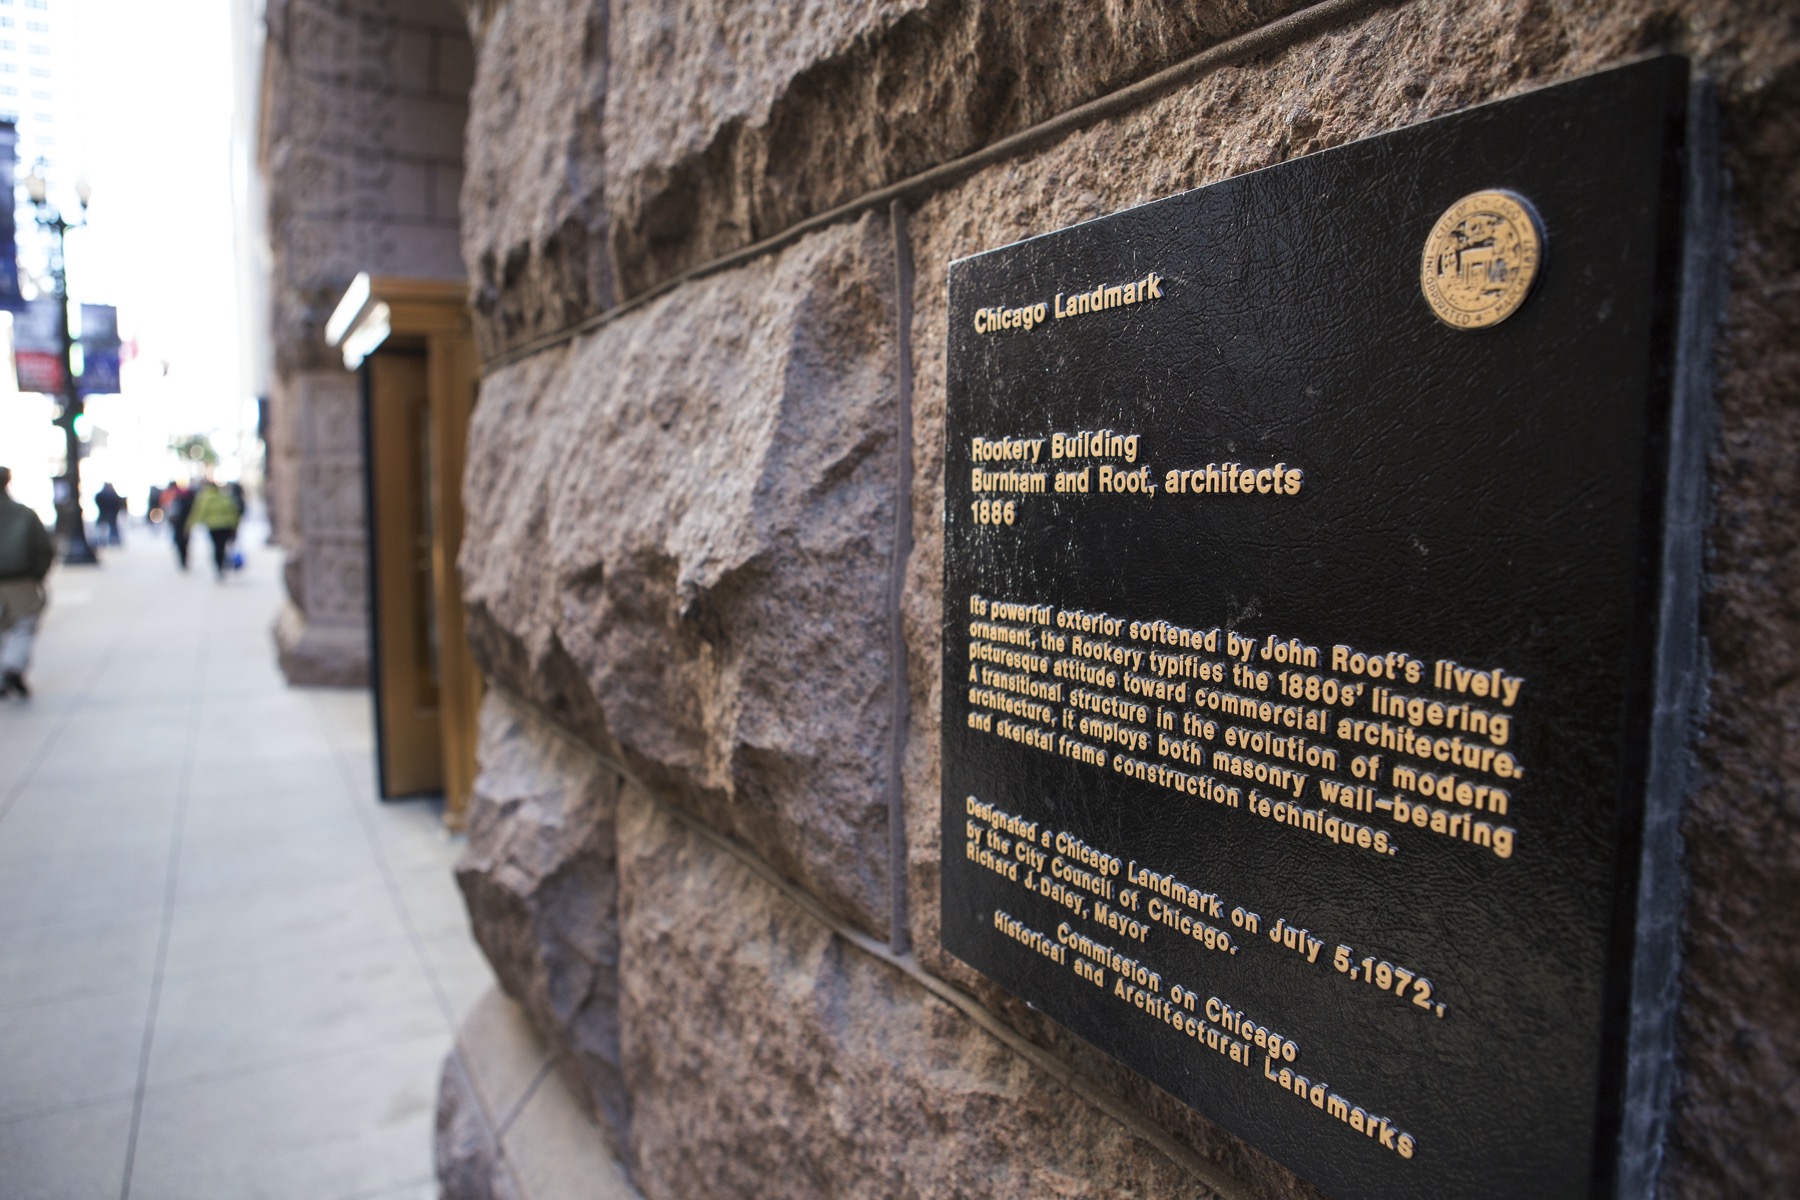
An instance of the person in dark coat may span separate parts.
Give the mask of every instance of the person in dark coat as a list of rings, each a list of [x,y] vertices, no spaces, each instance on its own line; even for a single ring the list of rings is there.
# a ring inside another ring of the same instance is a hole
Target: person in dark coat
[[[180,569],[184,571],[188,569],[189,522],[195,495],[192,489],[175,484],[172,488],[172,495],[165,494],[165,512],[170,528]]]
[[[22,698],[30,696],[25,678],[38,619],[46,605],[43,581],[55,557],[47,531],[35,511],[13,500],[7,492],[11,477],[10,470],[0,466],[0,698],[15,693]]]
[[[119,520],[127,505],[125,498],[118,492],[110,482],[105,482],[95,497],[95,505],[98,515],[98,524],[106,534],[106,544],[117,546],[121,544]]]

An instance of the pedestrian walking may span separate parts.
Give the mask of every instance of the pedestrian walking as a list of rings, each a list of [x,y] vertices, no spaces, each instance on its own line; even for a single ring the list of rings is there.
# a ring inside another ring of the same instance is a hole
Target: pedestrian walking
[[[225,575],[229,549],[236,535],[240,517],[239,508],[230,494],[209,480],[204,484],[193,502],[188,523],[207,529],[211,537],[216,575],[222,581]]]
[[[95,497],[95,505],[98,515],[98,524],[105,533],[106,544],[116,546],[121,544],[120,518],[126,509],[127,502],[110,481],[104,484]]]
[[[0,698],[15,693],[22,699],[30,696],[25,676],[29,667],[32,644],[39,617],[45,606],[44,581],[54,557],[50,539],[37,513],[13,500],[8,491],[12,472],[0,466]]]
[[[165,492],[163,506],[170,529],[180,569],[184,571],[188,570],[188,549],[191,511],[194,501],[194,493],[187,487],[172,482],[169,492]]]

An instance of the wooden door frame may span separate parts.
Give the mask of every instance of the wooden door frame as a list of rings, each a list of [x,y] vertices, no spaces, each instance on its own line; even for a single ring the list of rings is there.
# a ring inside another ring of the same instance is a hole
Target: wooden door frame
[[[360,372],[365,461],[363,476],[367,534],[366,561],[378,796],[384,800],[446,793],[441,653],[422,637],[429,631],[442,641],[432,548],[424,535],[433,528],[427,436],[430,420],[426,354],[398,339],[364,359]],[[428,704],[422,692],[422,672],[433,676]]]
[[[385,347],[425,353],[430,408],[433,587],[439,625],[441,717],[444,731],[445,821],[452,830],[463,827],[475,774],[475,739],[482,680],[469,652],[457,559],[463,525],[461,486],[469,423],[479,378],[465,282],[362,274],[352,283],[326,325],[327,342],[341,350],[347,369],[361,370],[364,359]]]

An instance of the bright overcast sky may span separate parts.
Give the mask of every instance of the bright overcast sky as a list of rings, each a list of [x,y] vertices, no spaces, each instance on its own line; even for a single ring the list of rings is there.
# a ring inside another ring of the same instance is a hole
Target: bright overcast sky
[[[234,8],[242,29],[253,0],[53,0],[52,11],[64,24],[58,78],[61,155],[52,182],[66,190],[84,169],[95,187],[88,229],[71,236],[69,272],[72,293],[86,301],[118,304],[126,334],[135,334],[146,362],[169,361],[168,377],[139,368],[126,382],[127,392],[165,412],[172,428],[191,431],[234,424],[254,382],[240,368],[240,313],[234,239],[233,141],[236,94]]]

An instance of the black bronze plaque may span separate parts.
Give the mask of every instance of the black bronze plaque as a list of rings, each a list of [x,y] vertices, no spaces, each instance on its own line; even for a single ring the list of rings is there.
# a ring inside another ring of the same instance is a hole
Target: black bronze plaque
[[[943,941],[946,949],[1336,1196],[1580,1197],[1617,1188],[1646,788],[1650,765],[1679,311],[1688,95],[1683,61],[1654,59],[1364,141],[959,261],[950,268],[943,717]]]

